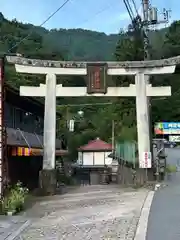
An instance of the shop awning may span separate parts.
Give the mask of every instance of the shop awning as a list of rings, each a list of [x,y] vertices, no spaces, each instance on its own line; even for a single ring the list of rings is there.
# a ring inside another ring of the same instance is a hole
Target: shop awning
[[[37,148],[41,149],[43,144],[43,137],[42,135],[38,135],[34,133],[25,132],[20,130],[21,129],[6,128],[7,136],[7,145],[10,146],[22,147],[26,147],[30,146],[32,148]],[[62,143],[61,139],[56,139],[56,149],[60,149],[62,144]]]
[[[43,149],[32,148],[18,147],[11,147],[10,150],[10,155],[13,156],[43,156]],[[57,149],[56,152],[56,156],[64,156],[68,154],[68,151],[66,150]]]

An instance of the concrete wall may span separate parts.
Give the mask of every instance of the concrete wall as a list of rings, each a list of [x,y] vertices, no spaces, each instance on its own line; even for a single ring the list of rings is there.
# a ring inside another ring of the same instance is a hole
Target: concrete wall
[[[136,169],[136,173],[134,173],[133,169],[128,167],[124,165],[119,165],[117,181],[118,181],[118,184],[127,185],[132,185],[136,184],[143,185],[146,181],[146,177],[145,170],[143,169],[138,168]],[[133,177],[136,176],[136,178]]]

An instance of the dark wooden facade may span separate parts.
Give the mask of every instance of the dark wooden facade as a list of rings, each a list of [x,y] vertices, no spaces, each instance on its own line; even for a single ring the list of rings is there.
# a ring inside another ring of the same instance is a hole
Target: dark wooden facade
[[[15,89],[10,86],[5,82],[4,71],[4,64],[2,59],[0,59],[0,199],[3,195],[3,192],[9,181],[9,176],[10,172],[15,182],[19,178],[20,174],[23,178],[23,173],[26,180],[30,178],[34,181],[36,174],[38,177],[38,172],[41,165],[42,167],[43,143],[43,136],[44,114],[44,104],[39,101],[29,97],[20,96],[19,91]],[[62,143],[61,139],[56,139],[56,155],[61,156],[66,155],[67,151],[62,149]],[[30,167],[36,171],[34,172],[30,172]],[[27,158],[29,159],[27,162]]]
[[[5,91],[4,114],[4,124],[6,128],[7,136],[7,144],[11,146],[20,146],[38,148],[42,148],[43,140],[43,127],[44,109],[44,105],[36,100],[32,98],[28,97],[23,97],[19,95],[19,91],[16,90],[6,84],[5,87]],[[56,142],[56,148],[61,150],[61,140],[57,139]]]

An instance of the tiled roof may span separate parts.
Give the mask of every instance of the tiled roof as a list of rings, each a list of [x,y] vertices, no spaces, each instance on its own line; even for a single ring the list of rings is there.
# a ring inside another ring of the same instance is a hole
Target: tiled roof
[[[88,144],[81,146],[80,146],[78,150],[81,151],[101,151],[99,150],[106,151],[112,151],[112,145],[108,143],[101,140],[101,139],[98,138],[94,140],[88,142]]]

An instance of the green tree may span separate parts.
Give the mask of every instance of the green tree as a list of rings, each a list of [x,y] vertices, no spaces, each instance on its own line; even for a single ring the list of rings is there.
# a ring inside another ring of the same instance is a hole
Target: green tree
[[[125,97],[127,98],[118,98],[115,103],[117,107],[116,108],[116,112],[118,115],[117,119],[118,118],[121,123],[121,128],[119,134],[119,138],[129,140],[135,140],[136,138],[136,115],[135,102],[135,98],[130,98]],[[141,36],[140,32],[138,30],[139,36],[137,33],[133,36],[129,36],[129,35],[123,32],[120,33],[119,40],[117,45],[115,54],[117,62],[118,61],[134,61],[143,59],[144,55],[143,44],[143,39]],[[133,84],[135,80],[131,77],[127,76],[121,76],[116,79],[116,85],[119,86],[129,86],[129,84]]]
[[[176,67],[177,70],[175,74],[159,76],[154,78],[153,83],[154,84],[160,86],[171,86],[172,90],[172,94],[170,97],[166,97],[164,100],[152,101],[153,122],[162,121],[179,121],[180,119],[180,85],[179,76],[180,78],[179,70],[179,66]],[[180,55],[180,41],[179,37],[180,31],[180,21],[174,21],[170,26],[166,31],[166,32],[163,45],[163,50],[162,57],[168,58],[171,57],[175,56]]]

